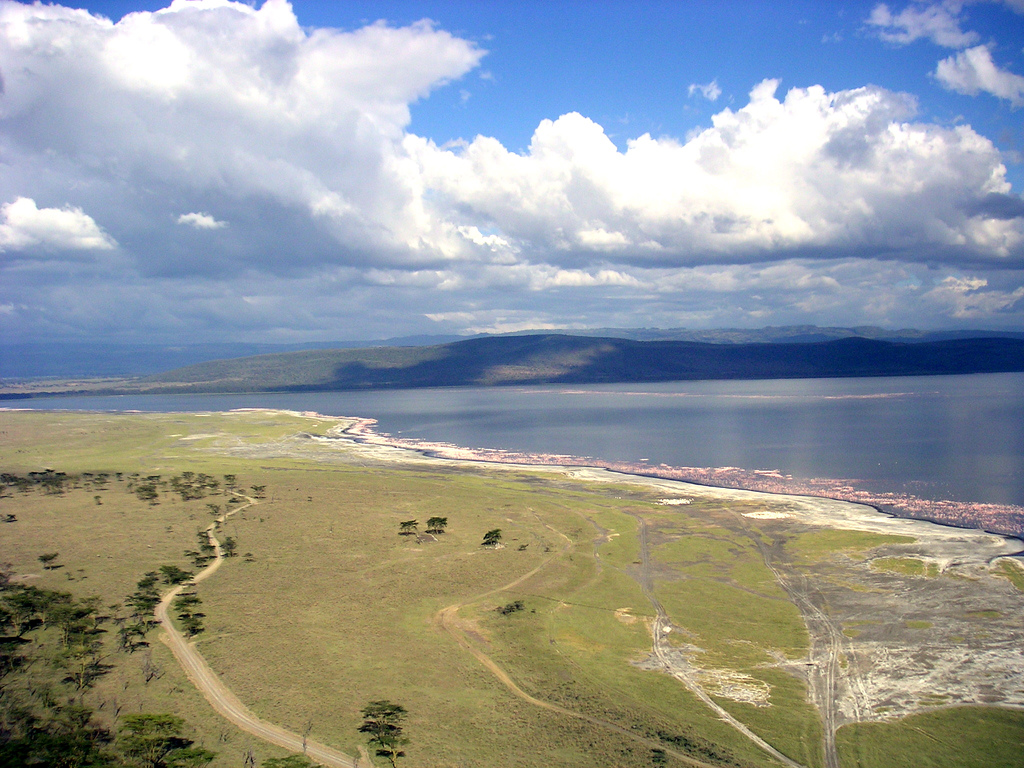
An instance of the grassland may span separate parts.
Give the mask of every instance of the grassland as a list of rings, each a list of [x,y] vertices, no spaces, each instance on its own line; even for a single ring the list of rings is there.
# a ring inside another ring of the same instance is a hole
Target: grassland
[[[809,638],[801,616],[766,564],[766,551],[789,545],[811,560],[905,542],[905,537],[807,532],[789,540],[741,515],[745,504],[707,498],[672,510],[655,503],[659,495],[630,485],[592,484],[551,473],[404,460],[298,439],[297,434],[324,434],[336,421],[278,413],[182,414],[77,414],[0,412],[0,469],[19,475],[51,468],[75,477],[61,494],[7,489],[0,500],[0,517],[13,513],[17,522],[0,524],[2,556],[25,582],[101,598],[106,606],[122,602],[143,574],[165,564],[192,567],[184,554],[211,519],[208,504],[228,505],[224,493],[185,501],[165,483],[185,471],[235,477],[242,488],[263,487],[257,504],[234,515],[223,531],[237,540],[239,554],[199,587],[206,627],[196,645],[223,680],[257,715],[355,755],[360,754],[359,711],[368,701],[387,698],[408,708],[409,766],[649,766],[664,757],[668,765],[772,766],[776,761],[722,720],[685,686],[650,664],[653,609],[645,585],[667,609],[680,648],[691,648],[705,687],[718,703],[768,742],[804,766],[821,765],[821,722],[801,679],[785,670],[807,653]],[[88,693],[89,703],[113,723],[122,712],[173,712],[189,721],[191,738],[218,753],[214,768],[240,768],[250,749],[258,760],[284,754],[220,720],[182,674],[154,631],[148,648],[132,654],[111,651],[114,668]],[[872,744],[912,740],[921,728],[938,734],[940,726],[899,722],[840,730],[843,765],[918,765],[909,758],[889,761]],[[944,710],[937,722],[949,732],[990,717],[989,710]],[[399,536],[399,522],[447,516],[443,535]],[[139,499],[136,479],[161,475],[156,504]],[[1020,735],[1023,720],[1013,712],[989,727]],[[62,569],[43,571],[37,556],[59,551]],[[481,547],[483,532],[501,528],[503,547]],[[479,661],[482,655],[508,675],[514,690]],[[440,613],[453,605],[454,626],[446,629]],[[161,672],[147,683],[145,669],[153,665]],[[498,612],[518,599],[523,610]]]
[[[991,708],[972,707],[940,710],[907,717],[896,723],[864,723],[847,726],[839,731],[840,754],[843,758],[843,765],[849,768],[881,768],[894,765],[922,768],[990,768],[994,766],[1018,766],[1022,764],[1021,747],[1021,727],[1019,713]]]

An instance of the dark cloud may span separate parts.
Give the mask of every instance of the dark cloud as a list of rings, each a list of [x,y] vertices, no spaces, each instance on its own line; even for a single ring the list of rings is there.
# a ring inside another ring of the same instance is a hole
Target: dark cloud
[[[978,200],[973,201],[964,208],[969,216],[1008,221],[1015,219],[1024,218],[1024,199],[1013,195],[998,193],[991,193]]]

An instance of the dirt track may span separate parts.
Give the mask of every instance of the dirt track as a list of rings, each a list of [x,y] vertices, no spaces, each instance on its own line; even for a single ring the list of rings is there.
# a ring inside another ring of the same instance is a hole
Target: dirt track
[[[1006,579],[993,575],[993,563],[1021,552],[1021,541],[979,531],[892,517],[864,505],[829,499],[700,486],[674,480],[623,474],[600,468],[499,464],[457,457],[435,458],[381,440],[357,444],[338,426],[329,438],[280,440],[268,453],[348,462],[365,461],[450,464],[501,469],[528,469],[598,483],[626,483],[671,496],[702,497],[726,506],[756,503],[761,512],[750,515],[761,532],[784,540],[804,532],[838,530],[903,536],[914,543],[887,545],[862,554],[838,551],[820,558],[796,562],[783,551],[762,552],[766,564],[802,614],[812,641],[807,658],[779,665],[807,683],[809,695],[823,717],[825,766],[836,768],[835,730],[849,723],[894,720],[905,715],[956,705],[993,705],[1024,709],[1024,653],[1020,648],[1021,595]],[[440,625],[516,695],[536,706],[578,717],[582,716],[530,696],[461,632],[455,619],[459,604],[437,614]],[[657,632],[669,623],[659,611],[653,663],[701,691],[700,669],[686,669],[687,658],[672,658],[673,649]],[[745,515],[736,512],[736,533],[749,534]],[[922,574],[900,573],[899,563],[918,563]],[[267,454],[267,446],[242,448],[249,458]],[[778,756],[769,746],[766,750],[792,767],[798,764]],[[582,718],[617,731],[614,724]]]
[[[800,764],[784,755],[761,738],[712,699],[703,688],[695,681],[690,673],[691,666],[684,657],[667,642],[667,630],[670,626],[670,618],[662,605],[654,595],[646,521],[638,517],[639,529],[641,569],[640,587],[656,611],[657,615],[652,627],[653,641],[653,652],[663,670],[682,683],[724,721],[733,727],[762,749],[790,768],[805,768]]]
[[[715,768],[715,767],[669,747],[661,742],[645,738],[636,733],[614,723],[582,713],[576,712],[555,704],[538,699],[521,689],[503,669],[471,642],[464,632],[459,628],[456,622],[458,611],[468,603],[459,603],[447,607],[438,612],[436,618],[440,626],[453,637],[460,646],[471,654],[516,696],[536,707],[563,715],[582,720],[627,737],[654,749],[659,749],[685,763],[696,768]],[[498,588],[477,596],[471,602],[476,602],[494,594],[509,590],[525,582],[548,565],[555,558],[550,558],[529,572],[509,583]],[[565,535],[555,531],[569,542],[562,552],[568,551],[572,543]],[[803,767],[792,763],[793,768]]]
[[[259,738],[294,752],[304,754],[314,761],[328,768],[357,768],[359,761],[341,752],[261,719],[254,715],[215,674],[195,647],[174,626],[168,614],[172,601],[187,585],[179,585],[165,594],[154,614],[166,632],[161,639],[169,648],[192,682],[217,712],[243,730]],[[224,558],[219,542],[214,535],[215,523],[207,529],[207,534],[215,549],[215,559],[193,579],[192,583],[198,583],[212,576],[220,566]],[[217,520],[222,523],[227,517],[256,503],[251,497],[245,497],[247,502]]]

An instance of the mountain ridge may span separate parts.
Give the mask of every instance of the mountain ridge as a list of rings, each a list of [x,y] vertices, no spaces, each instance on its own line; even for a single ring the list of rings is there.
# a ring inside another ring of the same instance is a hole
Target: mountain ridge
[[[316,391],[545,384],[584,384],[733,379],[814,378],[929,375],[1024,371],[1024,339],[1006,338],[957,339],[927,342],[895,342],[855,337],[822,342],[722,344],[682,341],[637,341],[629,339],[548,334],[476,338],[433,346],[298,351],[201,363],[136,380],[109,393],[139,393]]]
[[[0,379],[28,379],[58,377],[132,377],[147,376],[204,362],[298,351],[387,347],[435,346],[479,338],[542,335],[565,335],[650,341],[685,341],[724,344],[762,343],[809,343],[855,337],[913,343],[973,338],[1024,338],[1024,332],[987,330],[921,330],[909,328],[895,330],[872,326],[840,327],[836,326],[790,325],[752,329],[620,328],[527,330],[504,333],[461,336],[449,334],[426,334],[369,340],[283,343],[266,342],[144,343],[73,341],[0,342]]]

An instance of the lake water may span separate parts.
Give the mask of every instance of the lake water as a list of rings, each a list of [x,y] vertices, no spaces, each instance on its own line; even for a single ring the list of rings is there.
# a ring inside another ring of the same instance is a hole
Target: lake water
[[[551,386],[243,395],[74,397],[8,402],[5,406],[53,409],[181,411],[258,407],[281,408],[378,419],[380,430],[402,437],[521,452],[569,454],[619,462],[690,467],[737,467],[749,470],[775,470],[798,479],[846,478],[871,491],[914,495],[920,498],[1024,506],[1024,373],[987,375],[895,378],[679,382],[636,385]]]

